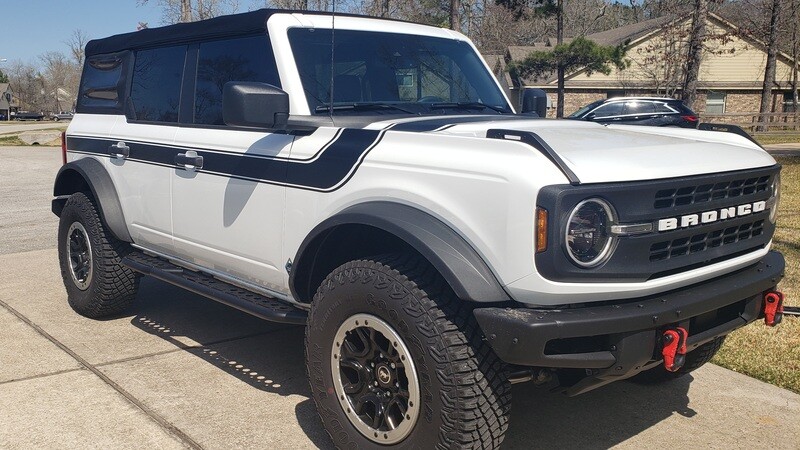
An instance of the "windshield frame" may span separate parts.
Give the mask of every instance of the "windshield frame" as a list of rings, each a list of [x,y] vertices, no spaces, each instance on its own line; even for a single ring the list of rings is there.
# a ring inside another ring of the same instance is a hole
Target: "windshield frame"
[[[293,113],[312,116],[329,115],[408,115],[415,116],[426,115],[503,114],[515,114],[515,111],[506,93],[472,42],[460,35],[461,40],[448,31],[414,24],[401,24],[407,26],[424,29],[427,33],[419,33],[414,30],[381,29],[373,25],[373,22],[384,22],[378,19],[358,19],[359,25],[367,23],[373,26],[341,27],[337,16],[335,32],[365,32],[386,35],[407,35],[412,38],[431,39],[445,41],[455,41],[466,46],[475,59],[471,66],[472,75],[485,80],[480,89],[488,89],[493,100],[491,105],[481,108],[472,102],[470,107],[433,108],[433,104],[442,102],[422,102],[403,100],[395,102],[389,101],[368,101],[356,102],[350,101],[334,102],[333,108],[328,107],[329,101],[323,103],[319,97],[309,96],[300,73],[302,61],[295,54],[291,34],[294,29],[318,30],[330,35],[331,27],[315,27],[291,25],[286,27],[285,44],[289,54],[284,51],[284,63],[292,66],[291,76],[296,78],[289,96],[296,97],[291,101]],[[362,108],[336,108],[341,105],[353,105],[354,103],[362,106],[371,105],[375,106],[388,105],[388,107]],[[302,106],[302,111],[296,111],[296,106]],[[441,36],[442,31],[448,32],[448,36]],[[411,114],[402,110],[412,110]],[[498,107],[504,110],[497,112]],[[323,89],[327,92],[327,86]],[[477,96],[472,100],[478,100]]]

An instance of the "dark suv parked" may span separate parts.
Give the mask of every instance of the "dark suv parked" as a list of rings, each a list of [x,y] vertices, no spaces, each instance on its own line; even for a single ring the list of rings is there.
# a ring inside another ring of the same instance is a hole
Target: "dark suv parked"
[[[592,121],[605,124],[614,124],[660,126],[670,126],[688,128],[697,128],[699,121],[697,115],[679,100],[668,98],[634,97],[622,97],[596,101],[579,109],[567,118],[574,119]]]

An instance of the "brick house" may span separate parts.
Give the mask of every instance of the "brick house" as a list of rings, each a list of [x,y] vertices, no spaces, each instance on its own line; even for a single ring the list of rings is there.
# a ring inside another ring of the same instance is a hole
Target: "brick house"
[[[658,96],[675,97],[679,94],[682,81],[687,39],[691,18],[661,17],[585,36],[601,45],[619,45],[627,42],[627,58],[631,64],[627,69],[621,71],[614,69],[607,75],[601,73],[587,74],[583,69],[568,74],[565,79],[565,114],[569,114],[584,105],[596,100],[622,96]],[[712,13],[706,25],[707,38],[700,68],[697,102],[690,107],[700,114],[745,113],[758,112],[767,55],[763,43],[741,32],[735,25]],[[501,63],[493,55],[491,64],[513,102],[518,102],[521,90],[527,87],[542,88],[548,93],[549,114],[555,114],[557,80],[554,74],[535,79],[512,79],[505,68],[509,62],[521,60],[533,51],[550,51],[555,45],[555,38],[530,46],[513,46],[508,48]],[[789,55],[779,52],[771,112],[791,112],[791,90],[790,85],[793,61]]]

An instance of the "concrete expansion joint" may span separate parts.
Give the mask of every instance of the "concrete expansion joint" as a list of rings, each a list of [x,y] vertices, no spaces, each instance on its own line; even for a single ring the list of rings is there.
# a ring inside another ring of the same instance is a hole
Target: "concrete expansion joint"
[[[65,373],[80,370],[87,370],[91,372],[130,403],[139,409],[149,418],[157,424],[168,433],[178,439],[183,444],[192,449],[200,449],[204,448],[187,434],[172,424],[163,417],[148,407],[112,380],[95,366],[83,358],[57,339],[45,331],[24,315],[0,299],[0,306],[26,324],[43,337],[55,345],[74,359],[83,367],[80,369],[74,369],[63,371]],[[43,376],[55,375],[57,373],[51,373]],[[41,376],[27,378],[36,378]]]

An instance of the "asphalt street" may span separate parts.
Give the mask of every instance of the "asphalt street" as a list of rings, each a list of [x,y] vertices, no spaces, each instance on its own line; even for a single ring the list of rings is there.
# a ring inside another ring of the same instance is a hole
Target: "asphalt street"
[[[0,330],[0,448],[210,448],[332,448],[316,414],[305,377],[302,328],[268,323],[157,281],[143,278],[135,308],[121,317],[97,322],[77,315],[68,306],[57,263],[56,218],[49,213],[52,181],[61,161],[57,148],[37,147],[15,148],[1,147],[0,152]],[[752,448],[800,448],[800,395],[709,364],[692,375],[662,386],[646,387],[623,381],[572,399],[529,384],[514,385],[512,419],[504,448]]]

